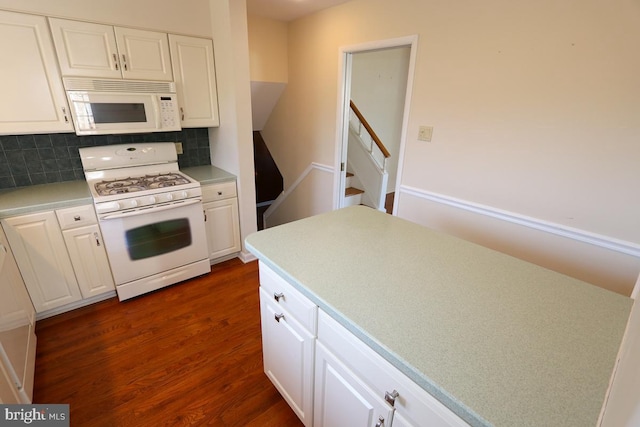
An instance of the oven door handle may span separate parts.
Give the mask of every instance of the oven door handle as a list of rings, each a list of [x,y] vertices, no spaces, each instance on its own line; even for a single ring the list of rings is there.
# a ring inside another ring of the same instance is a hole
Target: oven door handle
[[[190,199],[186,201],[182,202],[178,201],[172,203],[168,205],[164,205],[156,207],[144,208],[126,212],[121,213],[109,214],[100,217],[100,220],[107,220],[123,218],[141,215],[161,211],[177,208],[184,207],[196,204],[201,203],[202,199],[199,198],[195,199]]]

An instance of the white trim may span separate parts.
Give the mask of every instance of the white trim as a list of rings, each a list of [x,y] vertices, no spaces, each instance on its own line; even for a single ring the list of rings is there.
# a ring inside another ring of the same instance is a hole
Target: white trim
[[[315,169],[329,173],[334,173],[334,167],[314,162],[312,162],[302,173],[291,186],[284,191],[276,198],[268,209],[264,212],[263,216],[263,220],[266,225],[266,220],[286,199],[306,177],[311,171]]]
[[[399,190],[402,173],[412,92],[417,50],[418,35],[411,35],[391,39],[379,40],[353,45],[339,47],[338,76],[337,119],[335,153],[334,198],[334,209],[340,208],[344,199],[345,183],[344,178],[346,171],[340,171],[340,164],[346,161],[347,154],[345,148],[348,144],[349,124],[349,95],[351,84],[351,54],[361,52],[406,46],[410,46],[410,60],[408,72],[399,151],[398,166],[396,176],[396,194]],[[396,213],[397,197],[394,201],[393,213]]]
[[[465,210],[545,232],[575,240],[636,257],[640,257],[640,244],[622,240],[566,226],[487,206],[408,186],[400,185],[399,192],[423,199]]]

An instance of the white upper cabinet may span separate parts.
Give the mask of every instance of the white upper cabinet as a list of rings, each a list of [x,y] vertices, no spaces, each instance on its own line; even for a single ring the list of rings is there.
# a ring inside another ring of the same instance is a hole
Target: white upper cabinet
[[[104,78],[119,78],[139,80],[173,81],[167,35],[164,33],[77,21],[54,18],[49,18],[50,25],[62,75]]]
[[[0,78],[4,83],[3,99],[0,105],[0,134],[14,134],[60,132],[72,132],[73,128],[68,111],[68,107],[60,75],[56,63],[55,53],[47,25],[46,18],[33,15],[0,11],[0,54],[4,63],[0,70]]]
[[[181,116],[181,124],[182,128],[195,127],[212,127],[219,126],[219,118],[213,46],[213,40],[169,34],[169,41],[171,49],[171,59],[176,86]]]

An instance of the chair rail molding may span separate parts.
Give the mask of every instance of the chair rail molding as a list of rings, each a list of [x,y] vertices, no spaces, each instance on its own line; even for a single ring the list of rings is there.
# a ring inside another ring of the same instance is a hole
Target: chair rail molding
[[[412,196],[490,217],[571,239],[628,255],[640,258],[640,244],[614,238],[559,224],[487,206],[428,191],[405,185],[399,185],[400,192]]]

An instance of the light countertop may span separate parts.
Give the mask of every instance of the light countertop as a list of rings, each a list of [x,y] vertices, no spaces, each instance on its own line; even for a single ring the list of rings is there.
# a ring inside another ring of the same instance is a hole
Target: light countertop
[[[36,185],[5,190],[0,191],[0,218],[26,214],[35,212],[89,204],[93,204],[91,193],[86,181],[82,180]]]
[[[246,238],[247,248],[325,311],[472,426],[577,426],[595,426],[601,408],[632,304],[631,299],[515,258],[362,206],[357,206],[331,212],[258,232]]]
[[[201,185],[205,185],[236,180],[236,176],[219,168],[209,165],[204,166],[199,166],[183,168],[180,170],[201,183]]]
[[[86,181],[82,180],[36,185],[4,190],[0,190],[0,218],[26,214],[41,211],[51,210],[93,203],[91,193]],[[236,176],[214,166],[207,165],[180,169],[203,185],[236,180]]]

